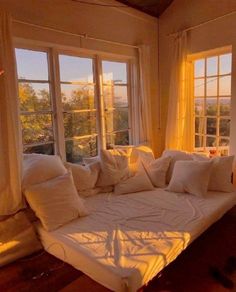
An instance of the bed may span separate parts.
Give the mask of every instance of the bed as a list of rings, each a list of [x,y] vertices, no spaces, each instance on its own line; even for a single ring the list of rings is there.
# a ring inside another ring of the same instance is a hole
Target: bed
[[[236,193],[226,193],[208,192],[207,196],[203,198],[187,194],[170,193],[162,189],[154,189],[156,190],[117,196],[110,194],[100,194],[86,199],[86,205],[90,211],[90,215],[73,221],[54,231],[48,232],[43,229],[41,225],[37,223],[37,229],[44,247],[48,252],[73,266],[104,286],[114,291],[136,291],[148,282],[166,266],[176,258],[185,248],[211,225],[219,219],[236,204]]]

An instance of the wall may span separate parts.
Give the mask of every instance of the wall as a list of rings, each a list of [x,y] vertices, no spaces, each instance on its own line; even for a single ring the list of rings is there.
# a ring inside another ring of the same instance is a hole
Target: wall
[[[152,63],[150,69],[150,85],[151,89],[150,102],[152,105],[152,124],[153,126],[152,139],[154,150],[156,147],[157,127],[158,121],[156,111],[158,107],[157,90],[157,70],[158,66],[157,55],[158,44],[157,29],[157,19],[136,11],[131,8],[117,8],[99,7],[80,3],[70,0],[0,0],[0,8],[9,11],[15,19],[31,23],[47,26],[74,33],[82,34],[86,34],[90,36],[133,45],[145,44],[150,46],[150,51]],[[32,27],[22,24],[14,23],[14,36],[20,38],[31,39],[35,41],[42,41],[66,46],[91,48],[95,50],[119,54],[134,55],[134,49],[84,39],[81,42],[80,38],[46,30]],[[122,5],[112,0],[97,0],[112,5]]]
[[[231,0],[175,0],[160,18],[159,21],[159,37],[160,44],[159,48],[160,60],[160,85],[161,107],[161,127],[160,140],[161,148],[164,149],[165,141],[165,129],[166,125],[168,101],[169,87],[171,68],[171,58],[173,46],[173,37],[167,35],[168,34],[199,24],[236,10],[236,0]],[[236,81],[236,30],[234,29],[236,26],[236,13],[234,14],[223,18],[194,29],[190,31],[189,47],[190,53],[195,53],[204,51],[229,45],[233,46],[232,50],[233,56],[232,89],[232,112],[231,127],[230,148],[231,154],[236,154]]]

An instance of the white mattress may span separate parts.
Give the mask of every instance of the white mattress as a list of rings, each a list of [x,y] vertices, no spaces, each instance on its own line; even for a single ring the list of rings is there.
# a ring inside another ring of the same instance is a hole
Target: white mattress
[[[150,191],[118,196],[107,194],[102,194],[86,199],[86,204],[90,211],[90,215],[86,217],[77,219],[54,231],[50,232],[45,231],[40,225],[37,226],[43,245],[48,252],[72,265],[83,272],[96,281],[108,288],[115,291],[135,291],[149,281],[169,263],[173,261],[188,245],[233,206],[236,202],[236,193],[215,193],[209,192],[206,198],[201,198],[187,194],[178,194],[167,192],[161,189],[155,189],[154,191]]]

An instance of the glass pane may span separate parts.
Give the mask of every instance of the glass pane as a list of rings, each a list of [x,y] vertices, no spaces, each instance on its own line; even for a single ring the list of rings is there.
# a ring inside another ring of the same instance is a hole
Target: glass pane
[[[207,82],[206,86],[207,90],[207,96],[217,96],[217,78],[213,77],[214,78],[207,78]]]
[[[196,148],[200,148],[204,147],[204,142],[203,144],[204,138],[203,136],[195,135],[195,146]]]
[[[95,106],[94,90],[94,86],[80,85],[69,85],[61,84],[61,93],[63,108],[63,110],[78,110],[89,109],[93,109],[97,106]]]
[[[113,84],[126,83],[127,83],[127,64],[125,63],[116,62],[106,61],[102,61],[103,80],[103,83]]]
[[[21,115],[22,131],[23,143],[25,144],[29,144],[43,142],[53,141],[53,133],[52,122],[52,118],[50,114],[43,114],[39,115]]]
[[[23,49],[15,49],[17,67],[18,77],[19,79],[38,80],[48,80],[48,70],[47,53],[38,51],[35,51]]]
[[[220,109],[220,115],[223,116],[230,116],[231,102],[231,98],[227,97],[222,97],[219,99]]]
[[[199,115],[203,116],[204,114],[204,99],[202,98],[195,98],[195,115]]]
[[[206,101],[206,115],[211,116],[217,116],[217,98],[207,98]]]
[[[194,75],[195,79],[197,77],[203,77],[205,74],[204,75],[205,71],[205,59],[201,59],[194,62]]]
[[[206,133],[210,135],[216,135],[217,123],[217,119],[215,118],[207,118],[207,129]]]
[[[206,140],[206,147],[216,147],[216,137],[208,137],[207,135]]]
[[[220,119],[219,131],[219,135],[222,136],[229,136],[230,134],[230,119]]]
[[[105,108],[122,107],[128,107],[128,101],[127,90],[127,86],[104,86],[103,88],[104,96]]]
[[[28,83],[19,83],[19,88],[20,106],[20,110],[22,111],[26,111],[31,112],[36,111],[51,110],[49,84]]]
[[[121,131],[119,130],[127,129],[129,128],[128,115],[128,108],[125,108],[123,109],[107,111],[105,114],[106,132]]]
[[[94,82],[93,73],[93,60],[89,58],[84,58],[73,56],[63,55],[59,55],[60,76],[60,80],[62,81],[69,82],[79,82],[92,83]]]
[[[197,117],[195,119],[195,133],[202,134],[204,134],[205,122],[205,118],[201,118]]]
[[[232,55],[231,53],[229,54],[225,54],[220,56],[220,62],[219,60],[220,68],[220,75],[225,74],[229,74],[231,73],[232,61]]]
[[[87,137],[89,138],[85,138],[76,140],[69,140],[65,142],[66,152],[66,158],[68,162],[72,162],[74,163],[78,162],[82,162],[83,158],[86,157],[93,157],[97,155],[97,137]]]
[[[217,75],[218,61],[218,57],[209,57],[211,58],[207,58],[207,76],[210,76]]]
[[[205,95],[204,91],[205,87],[204,89],[205,82],[204,79],[195,79],[194,82],[194,96],[197,97],[203,96]]]
[[[96,133],[96,112],[85,112],[81,113],[68,113],[64,114],[64,123],[65,137],[68,138],[79,136],[91,135]]]
[[[52,143],[48,144],[46,144],[35,146],[30,147],[28,146],[24,146],[24,153],[36,153],[41,154],[54,155],[54,144]]]
[[[220,77],[219,80],[219,95],[231,95],[231,76],[223,76],[225,77]]]
[[[129,133],[128,131],[124,131],[122,132],[112,133],[107,135],[106,140],[107,145],[106,145],[108,149],[112,148],[112,145],[129,145]]]
[[[219,146],[229,146],[229,139],[225,138],[221,138],[220,137]]]

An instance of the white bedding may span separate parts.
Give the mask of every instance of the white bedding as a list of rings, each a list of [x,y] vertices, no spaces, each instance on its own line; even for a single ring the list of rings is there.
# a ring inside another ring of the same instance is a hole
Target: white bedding
[[[171,193],[160,189],[132,194],[117,196],[110,194],[102,194],[86,199],[86,205],[90,211],[90,215],[76,220],[52,232],[47,232],[39,225],[37,226],[43,245],[48,252],[65,261],[86,274],[96,281],[112,290],[119,291],[135,291],[149,281],[169,263],[173,261],[188,245],[233,206],[236,202],[236,193],[223,193],[209,192],[206,198],[200,198],[192,195]]]

